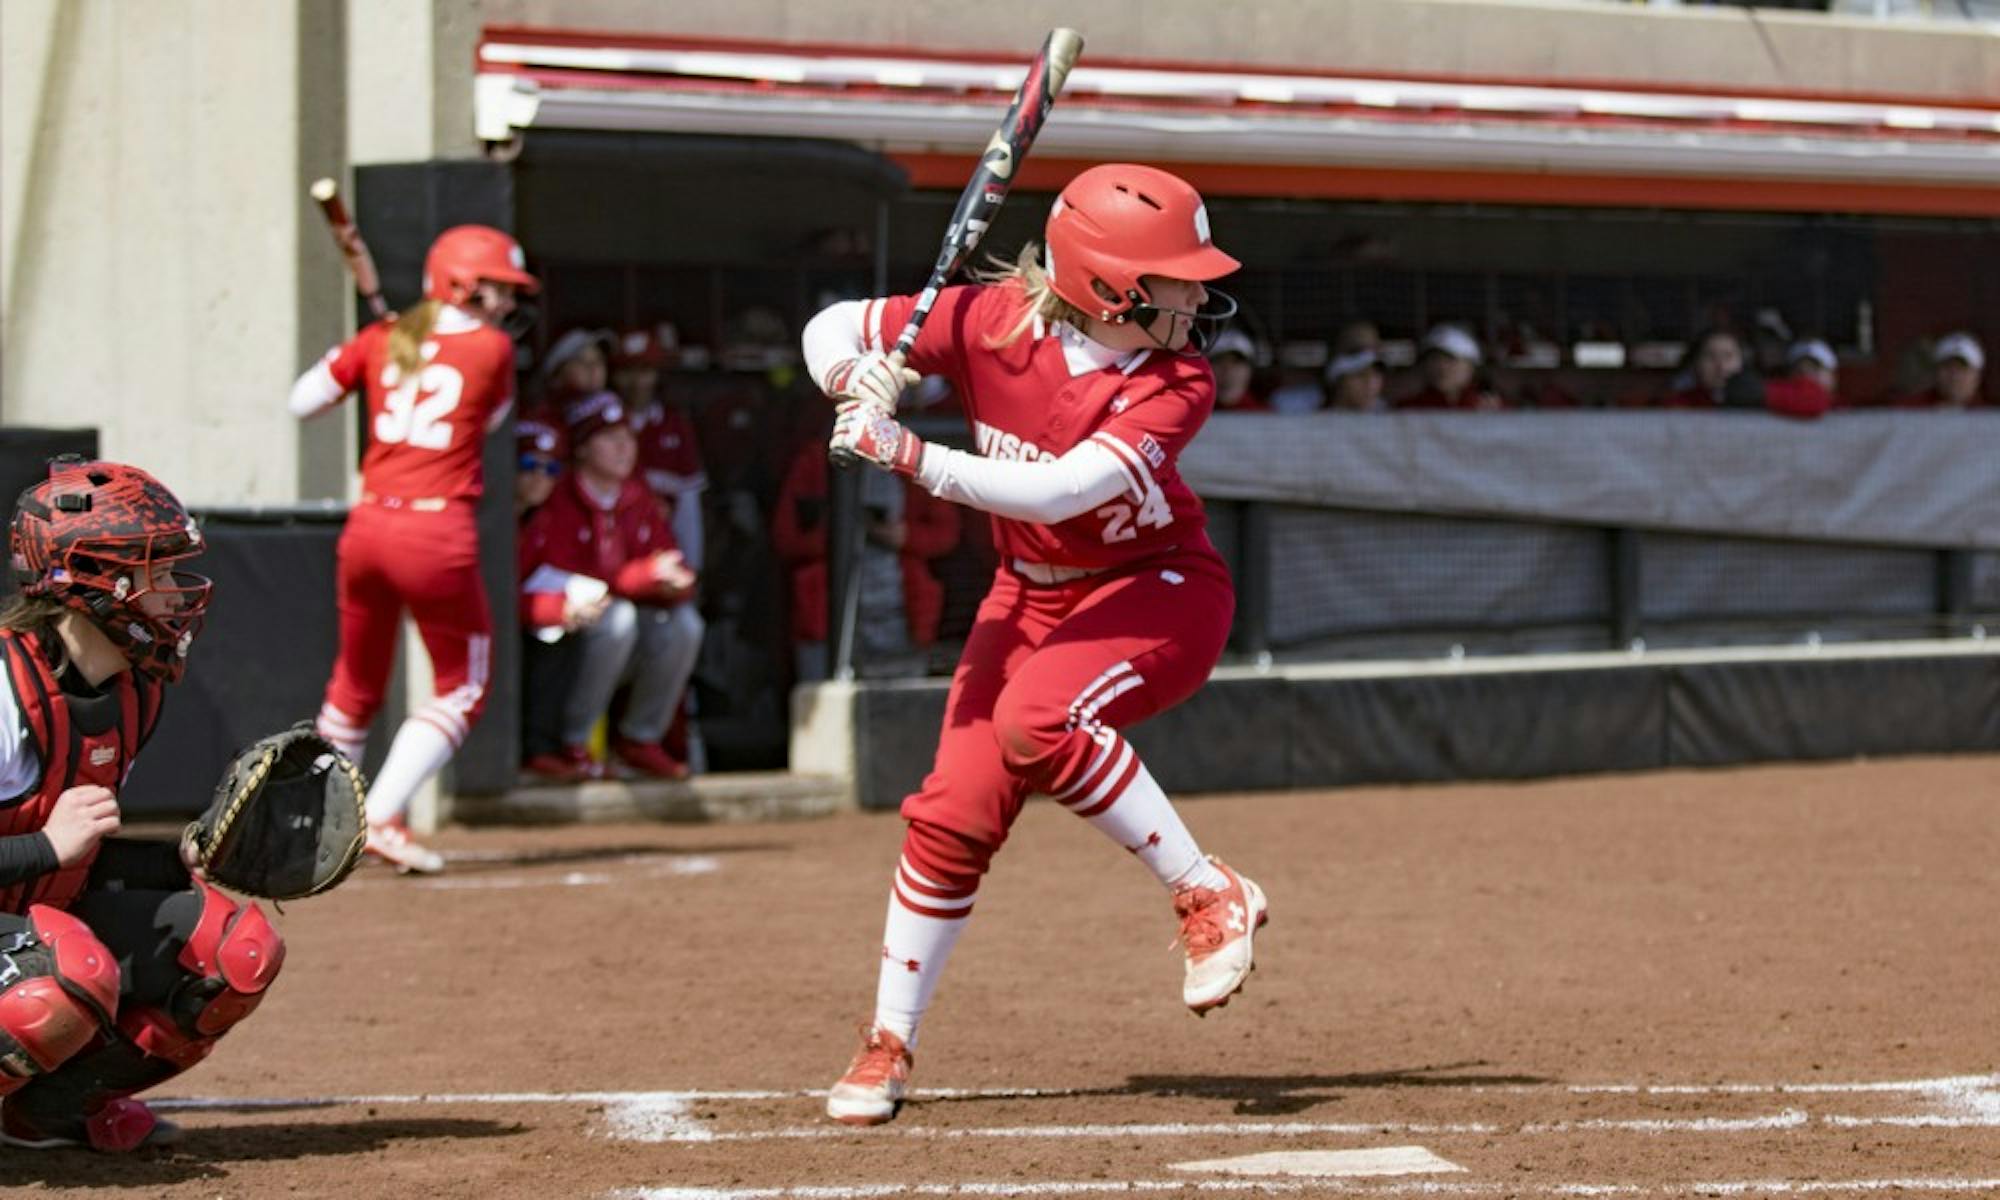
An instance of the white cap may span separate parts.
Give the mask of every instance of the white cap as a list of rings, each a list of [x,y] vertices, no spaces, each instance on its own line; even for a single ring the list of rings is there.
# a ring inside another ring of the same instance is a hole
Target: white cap
[[[1379,368],[1381,364],[1380,354],[1372,347],[1336,356],[1328,365],[1324,374],[1328,384],[1332,384],[1349,375],[1371,368]]]
[[[565,363],[576,357],[588,346],[596,344],[608,363],[616,346],[615,338],[610,331],[602,329],[575,328],[564,333],[552,344],[543,361],[541,371],[544,378],[552,378]]]
[[[1833,371],[1838,370],[1838,358],[1825,340],[1815,338],[1796,342],[1788,349],[1787,362],[1794,364],[1803,361],[1811,361],[1826,370]]]
[[[1258,360],[1255,344],[1249,336],[1241,331],[1233,328],[1222,331],[1207,349],[1207,356],[1212,360],[1226,354],[1237,354],[1254,363]]]
[[[1433,327],[1423,339],[1420,345],[1420,354],[1436,350],[1475,364],[1482,362],[1482,353],[1477,342],[1469,332],[1456,325],[1445,324]]]
[[[1954,332],[1940,338],[1933,348],[1933,362],[1939,364],[1954,358],[1963,360],[1975,370],[1983,370],[1984,354],[1979,342],[1970,333]]]

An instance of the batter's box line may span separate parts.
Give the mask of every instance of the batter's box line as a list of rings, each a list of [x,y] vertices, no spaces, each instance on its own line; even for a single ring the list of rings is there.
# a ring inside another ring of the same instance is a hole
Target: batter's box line
[[[1838,1180],[1726,1180],[1638,1185],[1573,1183],[1544,1184],[1414,1181],[1364,1183],[1331,1179],[1303,1181],[1247,1180],[1106,1180],[1027,1182],[905,1183],[752,1188],[657,1187],[620,1189],[606,1194],[606,1200],[892,1200],[897,1197],[1046,1197],[1188,1193],[1234,1195],[1350,1195],[1602,1197],[1680,1195],[1698,1196],[1837,1195],[1889,1192],[1922,1193],[1972,1193],[2000,1190],[2000,1178],[1922,1178]]]

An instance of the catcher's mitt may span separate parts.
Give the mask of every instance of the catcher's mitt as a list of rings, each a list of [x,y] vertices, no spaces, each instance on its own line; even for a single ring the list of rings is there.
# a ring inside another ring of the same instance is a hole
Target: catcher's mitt
[[[349,874],[361,856],[365,837],[364,780],[355,765],[304,721],[286,730],[259,740],[235,755],[216,788],[209,809],[186,828],[183,839],[210,882],[250,895],[281,900],[311,896],[333,887]]]

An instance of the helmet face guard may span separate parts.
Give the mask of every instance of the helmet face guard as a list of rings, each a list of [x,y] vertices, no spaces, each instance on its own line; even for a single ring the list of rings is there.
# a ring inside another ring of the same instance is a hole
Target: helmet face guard
[[[171,683],[183,676],[190,648],[201,627],[214,585],[207,577],[174,569],[173,564],[195,557],[206,548],[199,530],[174,495],[143,471],[124,465],[64,458],[52,463],[49,479],[26,490],[19,501],[11,533],[12,570],[24,595],[52,599],[89,618],[140,672]]]
[[[1204,286],[1208,297],[1198,310],[1186,310],[1165,308],[1146,302],[1135,303],[1128,313],[1113,319],[1121,322],[1129,319],[1164,349],[1172,349],[1152,333],[1152,323],[1158,315],[1165,313],[1190,318],[1190,335],[1185,347],[1176,353],[1194,356],[1203,355],[1228,323],[1239,312],[1239,304],[1232,295],[1217,288]]]

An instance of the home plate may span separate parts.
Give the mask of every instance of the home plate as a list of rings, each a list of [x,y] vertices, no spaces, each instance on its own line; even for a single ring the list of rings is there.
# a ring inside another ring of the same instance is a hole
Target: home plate
[[[1459,1172],[1466,1170],[1417,1145],[1368,1149],[1270,1152],[1238,1157],[1170,1164],[1173,1170],[1259,1176],[1364,1177]]]

